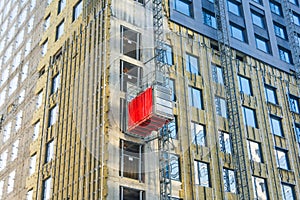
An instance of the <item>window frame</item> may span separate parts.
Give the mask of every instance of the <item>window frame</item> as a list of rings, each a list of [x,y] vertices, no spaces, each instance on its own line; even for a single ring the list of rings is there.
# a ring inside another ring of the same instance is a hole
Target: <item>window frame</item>
[[[56,32],[55,41],[59,40],[64,33],[64,18],[56,27]]]
[[[218,133],[219,131],[219,139],[220,151],[224,153],[231,154],[232,154],[232,150],[231,135],[227,132],[219,130]]]
[[[191,106],[201,110],[203,110],[203,97],[202,90],[192,86],[189,86],[189,106]],[[200,96],[196,96],[194,95],[198,95],[194,93],[198,92]],[[196,102],[195,103],[195,99],[194,97],[199,97],[196,100],[198,101]],[[199,106],[198,104],[199,102]]]
[[[251,79],[244,76],[238,74],[239,89],[240,93],[245,94],[251,96],[253,95],[252,86]]]
[[[228,117],[228,111],[226,99],[222,97],[216,96],[215,95],[215,100],[216,114],[219,116],[227,119]]]
[[[82,13],[83,9],[83,1],[81,0],[79,0],[74,6],[73,8],[72,21],[73,22],[77,20]]]
[[[258,177],[256,176],[252,176],[252,182],[253,186],[254,198],[257,199],[269,199],[268,196],[269,198],[268,191],[267,182],[265,178]],[[262,194],[263,192],[263,191],[261,192],[257,192],[257,188],[258,189],[261,188],[266,191],[265,192],[265,196],[261,197],[262,196],[258,197],[258,194]],[[258,186],[256,181],[263,181],[263,184],[257,183],[259,184]],[[264,186],[264,189],[263,189],[262,185]]]
[[[43,163],[47,164],[45,163],[49,163],[53,160],[54,154],[54,139],[51,140],[46,143],[45,150],[45,162]]]
[[[121,25],[120,28],[120,42],[121,42],[120,46],[120,50],[122,54],[129,57],[134,59],[139,60],[141,59],[141,33],[140,33],[129,28],[125,26]],[[125,42],[126,40],[127,42],[127,43]],[[133,55],[132,53],[133,51]]]
[[[174,0],[174,10],[186,16],[193,18],[194,16],[193,5],[193,1],[191,0]],[[179,7],[181,5],[177,5],[179,4],[180,1],[182,3],[181,7],[184,3],[187,7],[183,12],[181,8],[180,10]]]
[[[224,68],[221,67],[221,66],[211,63],[212,73],[212,77],[214,81],[215,82],[219,84],[224,85]]]
[[[57,10],[58,13],[56,14],[60,14],[66,6],[66,0],[59,0],[58,3],[58,12]]]
[[[295,191],[294,187],[296,186],[287,183],[283,183],[282,181],[281,185],[283,200],[295,200],[296,198]],[[289,187],[289,188],[291,191],[292,199],[289,195],[289,197],[287,197],[286,192],[284,188],[285,187]]]
[[[56,105],[54,106],[51,108],[50,107],[49,114],[48,123],[48,127],[50,127],[54,125],[57,120],[58,112],[58,106]]]
[[[271,132],[272,134],[280,137],[284,137],[284,133],[282,123],[282,118],[279,117],[274,115],[270,115],[270,124]],[[278,131],[274,129],[279,129],[279,132],[276,132]],[[276,122],[274,121],[279,122],[275,124],[274,122]]]
[[[255,127],[253,128],[258,128],[257,117],[256,118],[256,113],[254,109],[243,106],[242,107],[244,119],[244,123],[246,126]],[[252,119],[249,119],[248,121],[249,116],[247,116],[247,112],[248,113],[250,112],[252,113],[251,116]],[[250,120],[252,121],[249,121]]]
[[[290,51],[284,48],[279,46],[278,48],[279,56],[280,60],[281,60],[287,63],[292,64],[292,56]]]
[[[51,191],[52,177],[50,176],[43,180],[42,185],[42,192],[41,196],[42,194],[41,199],[44,200],[49,200],[51,195]]]
[[[277,167],[284,170],[290,170],[290,164],[288,154],[288,150],[276,147],[275,148],[275,154]],[[279,153],[283,155],[284,160],[279,159]],[[284,161],[284,164],[280,162],[283,161]]]
[[[198,57],[189,53],[186,53],[186,71],[187,71],[192,74],[200,75],[200,74],[199,58]],[[196,67],[195,65],[196,63]]]
[[[223,168],[223,180],[225,193],[226,192],[234,193],[234,195],[237,191],[236,181],[235,178],[235,174],[234,170],[226,168]],[[232,181],[230,181],[230,179],[233,180],[233,184],[232,185]],[[233,174],[233,179],[232,177]]]
[[[132,191],[139,192],[138,196],[139,196],[137,200],[145,200],[145,191],[136,189],[123,186],[120,186],[120,200],[125,200],[125,198],[128,199],[128,197],[125,197],[124,193],[124,189],[127,190]],[[130,197],[136,198],[133,195],[128,192],[125,192],[125,194],[129,194],[129,198]]]
[[[197,122],[191,121],[190,123],[191,131],[191,135],[193,139],[192,138],[192,143],[196,145],[196,146],[200,145],[198,146],[207,146],[206,132],[206,128],[205,125],[201,124]],[[200,130],[199,131],[197,135],[196,130]],[[200,131],[200,135],[199,133]]]
[[[261,14],[253,10],[251,10],[251,17],[253,25],[254,25],[263,29],[266,27],[265,18],[264,20],[264,15]]]
[[[145,166],[144,149],[144,145],[137,143],[129,141],[123,140],[121,138],[120,143],[120,160],[119,173],[120,177],[125,177],[130,179],[137,180],[141,182],[145,182],[145,175],[144,170]],[[132,170],[133,166],[133,165],[128,164],[130,160],[130,162],[134,162],[134,158],[136,162],[135,164],[138,166],[135,166],[136,171]],[[135,148],[131,149],[130,150],[130,146],[132,148],[132,146],[134,147],[138,147],[138,149]],[[127,158],[126,160],[124,159]]]
[[[274,87],[269,85],[265,85],[265,97],[268,103],[272,103],[273,104],[278,105],[277,91],[277,88]]]
[[[278,23],[274,22],[273,23],[273,24],[275,36],[279,37],[285,40],[287,40],[287,34],[286,30],[284,26]]]
[[[241,7],[240,2],[233,1],[231,0],[227,0],[227,4],[228,12],[229,12],[237,16],[242,16],[241,10],[240,5]]]
[[[281,4],[278,3],[274,1],[270,1],[269,4],[270,2],[270,8],[271,12],[279,16],[282,16],[283,11],[282,13],[282,11]]]
[[[214,14],[211,12],[205,9],[202,9],[202,15],[203,23],[208,26],[212,28],[217,29],[217,22]]]
[[[261,143],[255,141],[249,140],[247,140],[247,144],[248,154],[250,160],[253,161],[260,163],[263,163],[264,161],[262,152]]]
[[[245,29],[239,26],[234,24],[235,23],[230,23],[231,37],[243,42],[246,42],[245,31]]]
[[[269,54],[271,53],[270,50],[271,52],[270,47],[269,40],[260,36],[255,34],[255,38],[256,48],[259,50]]]
[[[203,162],[198,160],[194,160],[194,168],[195,174],[194,172],[195,178],[195,184],[200,186],[207,187],[211,187],[210,174],[210,168],[209,163]],[[205,168],[205,172],[202,172],[201,167]],[[204,182],[203,179],[201,177],[205,177]],[[201,164],[202,166],[200,166]],[[207,182],[206,180],[207,178]]]
[[[295,113],[300,114],[300,109],[299,98],[297,96],[290,94],[289,95],[289,103],[291,112]]]

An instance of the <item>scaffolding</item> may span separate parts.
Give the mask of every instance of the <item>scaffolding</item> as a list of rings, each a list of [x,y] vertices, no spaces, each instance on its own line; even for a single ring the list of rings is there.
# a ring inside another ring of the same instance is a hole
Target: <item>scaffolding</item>
[[[243,134],[241,128],[241,121],[239,113],[238,96],[237,92],[235,88],[235,72],[233,66],[233,56],[232,51],[230,47],[229,34],[227,22],[226,11],[226,4],[224,0],[215,0],[214,3],[215,14],[217,25],[217,30],[218,48],[219,46],[221,64],[224,68],[225,77],[226,99],[227,104],[228,108],[229,120],[229,130],[231,134],[233,142],[233,155],[235,162],[235,172],[237,181],[238,197],[240,199],[250,199],[250,190],[248,180],[248,176],[246,160],[246,156],[243,143],[244,143]]]

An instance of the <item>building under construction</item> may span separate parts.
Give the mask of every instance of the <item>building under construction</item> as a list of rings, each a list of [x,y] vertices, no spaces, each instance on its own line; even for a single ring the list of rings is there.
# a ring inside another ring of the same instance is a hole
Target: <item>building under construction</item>
[[[300,9],[298,0],[246,0],[46,0],[22,0],[17,2],[2,0],[0,4],[0,157],[0,199],[88,199],[129,200],[180,199],[251,200],[295,200],[300,198],[300,101]]]

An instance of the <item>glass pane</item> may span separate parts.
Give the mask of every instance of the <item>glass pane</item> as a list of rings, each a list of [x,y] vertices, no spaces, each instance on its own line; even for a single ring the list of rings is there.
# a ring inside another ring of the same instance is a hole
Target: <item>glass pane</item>
[[[238,5],[230,1],[228,1],[228,8],[229,12],[230,12],[236,15],[240,16],[240,12],[239,7]]]
[[[184,0],[175,0],[175,10],[176,10],[186,15],[191,17],[192,15],[192,3],[188,1]]]
[[[267,192],[267,187],[264,179],[252,176],[252,179],[254,191],[254,198],[257,199],[262,200],[266,200],[268,199]]]
[[[273,117],[271,117],[271,124],[272,134],[280,136],[283,136],[281,122],[281,120],[277,118]]]
[[[237,76],[239,77],[239,83],[240,91],[243,92],[243,93],[248,95],[252,95],[251,84],[250,85],[250,80],[241,76]]]
[[[193,138],[193,143],[197,145],[205,146],[206,145],[206,141],[205,136],[206,138],[204,126],[202,126],[202,125],[191,122],[191,130]]]
[[[261,151],[259,143],[251,141],[248,140],[248,151],[250,160],[257,162],[262,162],[262,158]]]
[[[287,157],[287,152],[283,151],[277,149],[276,151],[277,161],[277,166],[280,168],[285,169],[289,169]]]
[[[257,127],[256,122],[255,116],[255,112],[251,109],[244,107],[243,106],[244,122],[245,124],[249,126],[251,126],[255,128]]]

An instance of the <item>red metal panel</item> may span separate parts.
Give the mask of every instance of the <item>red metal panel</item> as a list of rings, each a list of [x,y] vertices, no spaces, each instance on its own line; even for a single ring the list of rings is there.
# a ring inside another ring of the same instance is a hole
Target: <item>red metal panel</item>
[[[152,97],[153,98],[152,92],[152,88],[150,87],[133,99],[128,105],[128,128],[129,130],[133,128],[151,117],[152,113],[153,103]]]

